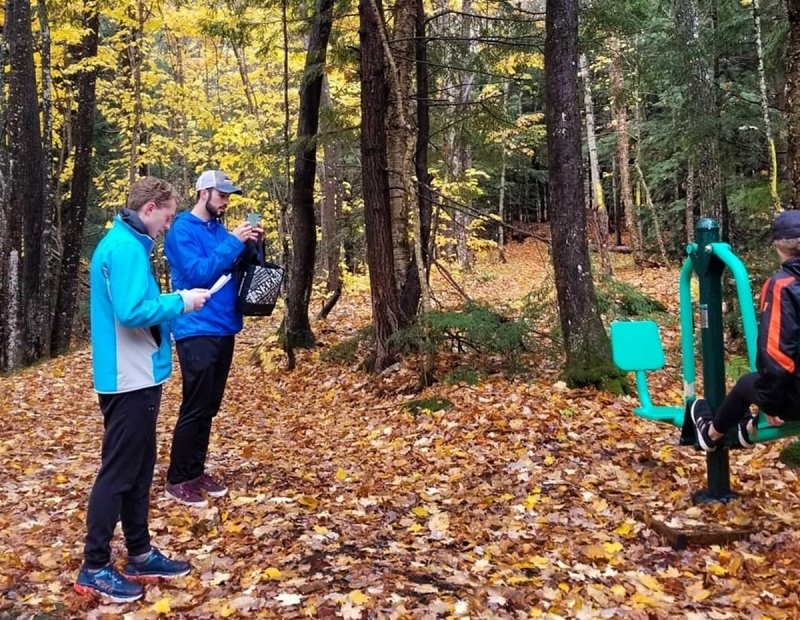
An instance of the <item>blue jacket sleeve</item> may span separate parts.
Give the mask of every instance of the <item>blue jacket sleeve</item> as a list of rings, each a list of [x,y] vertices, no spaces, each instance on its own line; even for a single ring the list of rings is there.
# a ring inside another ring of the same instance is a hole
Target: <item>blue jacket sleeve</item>
[[[182,224],[179,219],[167,234],[164,246],[165,252],[171,268],[174,288],[208,288],[223,274],[232,270],[237,259],[244,250],[245,245],[234,236],[226,231],[225,236],[219,243],[205,244],[197,233],[198,227],[191,224]]]
[[[183,313],[184,304],[180,294],[159,294],[151,272],[147,253],[141,245],[135,242],[131,242],[118,245],[109,252],[106,265],[107,270],[106,279],[115,316],[123,326],[129,328],[147,327],[170,321]]]

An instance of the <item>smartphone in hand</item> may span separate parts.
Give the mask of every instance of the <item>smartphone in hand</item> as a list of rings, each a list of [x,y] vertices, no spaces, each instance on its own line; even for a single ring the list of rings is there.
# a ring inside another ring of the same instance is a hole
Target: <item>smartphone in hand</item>
[[[247,222],[254,228],[260,226],[261,214],[251,212],[247,214]]]

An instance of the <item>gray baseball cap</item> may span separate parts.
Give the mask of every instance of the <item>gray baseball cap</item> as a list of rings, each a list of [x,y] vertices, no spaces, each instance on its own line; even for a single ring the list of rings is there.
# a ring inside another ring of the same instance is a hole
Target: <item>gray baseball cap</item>
[[[198,178],[196,182],[196,190],[199,191],[206,189],[215,189],[221,193],[230,194],[243,194],[242,190],[234,185],[228,176],[220,170],[205,170]]]

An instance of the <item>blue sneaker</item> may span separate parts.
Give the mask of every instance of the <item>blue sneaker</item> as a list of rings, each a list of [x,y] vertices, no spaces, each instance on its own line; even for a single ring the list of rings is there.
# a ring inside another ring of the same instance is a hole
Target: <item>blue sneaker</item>
[[[130,559],[124,569],[124,573],[125,577],[135,580],[143,580],[160,578],[165,579],[171,579],[187,575],[190,572],[191,566],[188,562],[169,559],[156,549],[152,548],[151,554],[142,562],[136,562]]]
[[[82,567],[80,571],[78,577],[73,587],[78,594],[85,595],[99,595],[110,602],[125,603],[135,601],[143,597],[144,591],[142,586],[127,579],[109,564],[98,571],[91,572]]]

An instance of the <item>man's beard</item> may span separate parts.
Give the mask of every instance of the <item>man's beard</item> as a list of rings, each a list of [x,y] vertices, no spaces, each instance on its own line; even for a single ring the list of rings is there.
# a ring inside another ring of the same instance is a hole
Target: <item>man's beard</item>
[[[205,206],[207,212],[211,217],[220,220],[224,215],[224,208],[220,205],[214,205],[208,202],[207,202]]]

